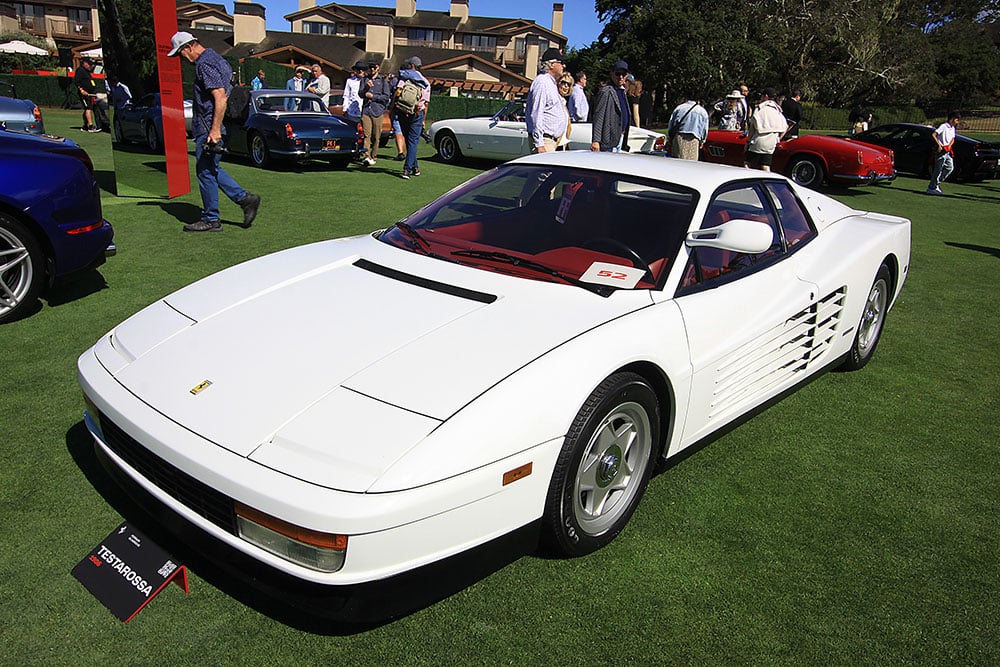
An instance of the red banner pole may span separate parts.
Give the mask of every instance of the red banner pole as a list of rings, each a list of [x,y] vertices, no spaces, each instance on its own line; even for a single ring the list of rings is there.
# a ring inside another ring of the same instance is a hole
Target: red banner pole
[[[168,196],[171,198],[190,193],[190,176],[183,103],[182,79],[180,58],[167,56],[170,50],[171,38],[177,30],[176,0],[152,0],[152,4],[156,45],[164,143],[166,160],[168,187]]]

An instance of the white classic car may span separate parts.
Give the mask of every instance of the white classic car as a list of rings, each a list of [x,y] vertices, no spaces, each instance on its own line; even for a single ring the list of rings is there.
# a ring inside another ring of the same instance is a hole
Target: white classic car
[[[525,121],[524,100],[516,100],[510,102],[492,116],[440,120],[432,124],[427,132],[442,161],[449,163],[459,162],[463,157],[499,160],[510,160],[531,153],[531,148]],[[666,150],[666,135],[632,126],[629,132],[628,142],[631,153],[650,153]],[[567,150],[591,150],[592,123],[573,123]]]
[[[79,358],[79,377],[87,405],[85,418],[101,460],[191,524],[255,559],[299,580],[336,586],[381,580],[435,562],[528,526],[539,528],[546,548],[565,557],[586,554],[610,542],[626,526],[653,472],[684,451],[763,408],[825,369],[864,367],[876,349],[890,307],[901,290],[910,262],[910,222],[902,217],[860,212],[776,174],[648,156],[580,152],[528,156],[487,171],[383,231],[286,250],[232,267],[159,300],[110,331]]]

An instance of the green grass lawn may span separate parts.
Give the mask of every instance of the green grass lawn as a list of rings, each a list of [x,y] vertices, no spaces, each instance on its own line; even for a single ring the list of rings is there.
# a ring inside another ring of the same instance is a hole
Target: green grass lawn
[[[229,224],[222,234],[182,234],[182,224],[198,219],[198,190],[174,200],[106,195],[104,213],[115,227],[119,252],[98,272],[54,291],[38,313],[0,328],[3,356],[0,438],[6,462],[0,473],[1,654],[5,664],[327,664],[836,664],[1000,664],[1000,466],[997,462],[1000,372],[1000,183],[944,184],[945,197],[926,197],[924,180],[901,176],[892,186],[833,191],[837,198],[856,208],[907,216],[913,220],[913,254],[909,278],[872,363],[859,373],[830,373],[652,481],[632,523],[612,545],[588,557],[567,561],[527,556],[435,605],[362,633],[278,615],[267,601],[194,565],[189,596],[169,587],[127,626],[114,619],[68,572],[124,517],[143,530],[157,530],[94,464],[82,420],[83,405],[75,374],[76,357],[123,318],[181,286],[239,261],[295,245],[384,227],[481,170],[424,161],[419,179],[400,180],[401,163],[383,159],[375,169],[330,170],[324,166],[261,172],[240,161],[226,166],[241,184],[264,197],[258,220],[249,231]],[[113,165],[107,136],[80,133],[78,112],[45,110],[47,128],[78,141],[91,153],[103,183]],[[225,201],[223,219],[237,221],[240,209]]]

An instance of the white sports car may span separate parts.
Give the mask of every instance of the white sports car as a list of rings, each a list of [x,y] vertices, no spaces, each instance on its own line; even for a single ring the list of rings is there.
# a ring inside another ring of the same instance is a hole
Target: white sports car
[[[512,101],[491,117],[477,117],[462,119],[448,119],[437,121],[431,125],[428,131],[431,142],[444,162],[457,164],[463,157],[499,160],[509,160],[529,154],[531,150],[525,121],[524,100]],[[666,147],[665,135],[633,126],[630,130],[628,140],[630,153],[646,153],[664,151]],[[567,150],[590,150],[592,137],[592,123],[573,123]]]
[[[384,231],[285,250],[227,269],[159,300],[113,329],[79,358],[79,377],[87,403],[86,420],[101,458],[191,524],[263,563],[300,579],[334,586],[380,580],[434,562],[527,526],[539,528],[547,548],[566,557],[588,553],[610,542],[626,525],[654,472],[667,460],[765,407],[826,368],[860,369],[872,356],[910,264],[910,222],[902,217],[860,212],[776,174],[633,154],[565,153],[529,156],[482,173]]]

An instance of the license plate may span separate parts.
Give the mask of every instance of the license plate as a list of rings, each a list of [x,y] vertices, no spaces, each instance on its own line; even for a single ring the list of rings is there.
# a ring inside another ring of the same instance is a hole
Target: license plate
[[[338,148],[336,140],[324,140],[323,147],[324,150],[337,150]]]

